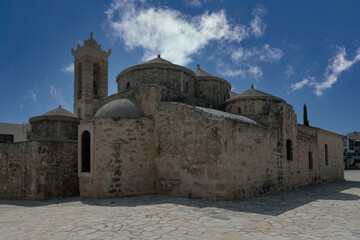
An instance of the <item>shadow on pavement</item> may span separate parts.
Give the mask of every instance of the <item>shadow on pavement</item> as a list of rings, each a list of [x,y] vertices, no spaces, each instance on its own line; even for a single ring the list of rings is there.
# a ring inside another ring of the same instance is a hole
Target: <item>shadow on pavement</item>
[[[25,207],[39,207],[49,205],[72,203],[72,207],[77,201],[80,207],[86,205],[102,206],[121,207],[131,207],[155,205],[158,207],[170,208],[169,204],[173,206],[186,206],[196,208],[202,211],[207,208],[212,211],[216,208],[224,209],[232,211],[262,214],[272,216],[276,216],[285,212],[318,200],[356,201],[360,199],[360,181],[345,181],[333,183],[313,185],[295,190],[269,194],[264,195],[243,200],[225,201],[208,201],[197,199],[179,198],[175,198],[167,196],[157,195],[134,197],[129,197],[105,199],[83,199],[78,197],[40,201],[27,201],[5,200],[0,200],[0,204],[24,206]],[[359,189],[359,195],[348,193],[353,188]],[[360,171],[355,175],[360,175]]]

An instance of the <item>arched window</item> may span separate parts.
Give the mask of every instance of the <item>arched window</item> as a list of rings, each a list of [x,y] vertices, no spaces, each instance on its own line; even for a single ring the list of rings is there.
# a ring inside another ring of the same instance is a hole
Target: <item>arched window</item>
[[[309,167],[310,170],[314,169],[313,168],[313,163],[312,152],[308,152]]]
[[[329,145],[325,144],[325,164],[327,167],[329,163],[328,160],[328,146]]]
[[[188,82],[186,82],[185,87],[185,93],[189,93],[189,86]]]
[[[98,96],[98,91],[99,89],[98,90],[100,83],[100,73],[101,73],[100,69],[100,65],[97,63],[96,62],[93,66],[93,97],[97,98]]]
[[[293,156],[292,145],[292,141],[288,139],[287,141],[286,139],[286,150],[287,160],[293,160]]]
[[[77,99],[81,99],[82,91],[82,63],[79,63],[77,69],[77,84],[78,82],[77,89]]]
[[[241,107],[238,107],[238,114],[241,114]]]
[[[82,162],[81,171],[84,172],[90,172],[90,152],[91,148],[90,147],[90,134],[88,131],[84,131],[82,135]]]
[[[130,84],[131,83],[127,82],[126,87],[126,89],[129,89],[130,88]]]

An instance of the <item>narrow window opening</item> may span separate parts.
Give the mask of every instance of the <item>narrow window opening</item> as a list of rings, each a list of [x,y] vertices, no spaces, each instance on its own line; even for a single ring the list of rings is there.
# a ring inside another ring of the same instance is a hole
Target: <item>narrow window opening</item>
[[[328,160],[328,146],[329,145],[325,144],[325,164],[327,167],[329,163]]]
[[[126,89],[129,89],[130,88],[130,84],[131,83],[127,82],[126,87]]]
[[[241,114],[241,107],[238,107],[238,114]]]
[[[186,82],[185,87],[185,93],[189,93],[189,86],[188,82]]]
[[[90,172],[90,138],[90,134],[88,131],[84,131],[82,135],[82,172]]]
[[[78,84],[77,89],[78,87],[77,95],[77,99],[81,99],[82,91],[82,63],[80,63],[78,64],[77,73],[77,80]]]
[[[313,163],[312,152],[308,152],[309,165],[309,169],[312,170],[313,168]]]
[[[292,145],[292,141],[288,139],[286,142],[286,146],[287,160],[293,160],[293,156]]]
[[[95,63],[93,66],[93,95],[94,97],[98,97],[98,90],[100,79],[100,67],[98,63]]]

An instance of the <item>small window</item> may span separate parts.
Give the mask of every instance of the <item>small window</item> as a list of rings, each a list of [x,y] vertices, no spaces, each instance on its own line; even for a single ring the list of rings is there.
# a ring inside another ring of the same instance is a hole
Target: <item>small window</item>
[[[90,134],[88,131],[84,131],[82,135],[82,162],[81,171],[84,172],[90,172],[90,138]]]
[[[241,114],[241,107],[238,107],[238,114]]]
[[[126,89],[129,89],[130,88],[130,84],[131,83],[127,82],[126,87]]]
[[[101,71],[99,63],[95,63],[93,66],[93,97],[98,98],[99,96],[99,91],[98,93],[99,88],[98,90],[100,83],[100,75]]]
[[[286,148],[287,160],[293,160],[293,156],[292,145],[292,141],[288,139],[286,142]]]
[[[312,152],[308,152],[309,167],[310,170],[314,169],[313,168],[313,163]]]
[[[325,144],[325,164],[327,167],[329,163],[328,158],[328,146],[329,145]]]
[[[6,134],[0,134],[0,143],[13,143],[14,141],[14,135]]]
[[[189,86],[188,82],[186,82],[185,87],[185,93],[189,93]]]

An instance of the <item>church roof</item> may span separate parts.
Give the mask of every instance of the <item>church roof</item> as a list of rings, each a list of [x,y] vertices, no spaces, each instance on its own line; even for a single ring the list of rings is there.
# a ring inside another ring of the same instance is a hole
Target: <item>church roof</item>
[[[248,99],[257,100],[255,99],[271,100],[283,102],[285,101],[282,99],[267,93],[254,89],[253,85],[251,85],[251,88],[243,92],[238,94],[235,96],[231,98],[226,101],[227,103],[232,102],[239,100]]]
[[[130,67],[124,70],[117,75],[116,79],[118,80],[119,77],[130,72],[147,69],[154,68],[169,70],[173,70],[185,72],[195,77],[195,75],[193,71],[185,67],[171,63],[170,61],[164,59],[159,55],[157,55],[157,57],[141,64]]]
[[[77,122],[81,120],[75,115],[69,111],[61,107],[61,105],[59,105],[59,107],[49,111],[39,116],[33,117],[29,119],[30,124],[32,122],[43,120],[50,120],[69,121],[73,121]]]
[[[137,118],[144,117],[144,113],[140,106],[134,101],[129,99],[118,99],[110,102],[101,107],[97,112],[94,117],[97,118]]]
[[[78,117],[69,111],[61,107],[61,105],[59,105],[59,107],[49,111],[43,114],[42,116],[63,116],[74,117]]]
[[[171,62],[160,57],[162,56],[158,55],[157,57],[146,62],[141,64],[141,65],[144,64],[149,64],[153,63],[158,64],[169,64],[174,65]]]
[[[229,82],[224,79],[217,77],[216,77],[209,73],[200,69],[200,64],[197,64],[197,70],[194,72],[198,80],[213,80],[225,83],[226,84],[231,86]]]

